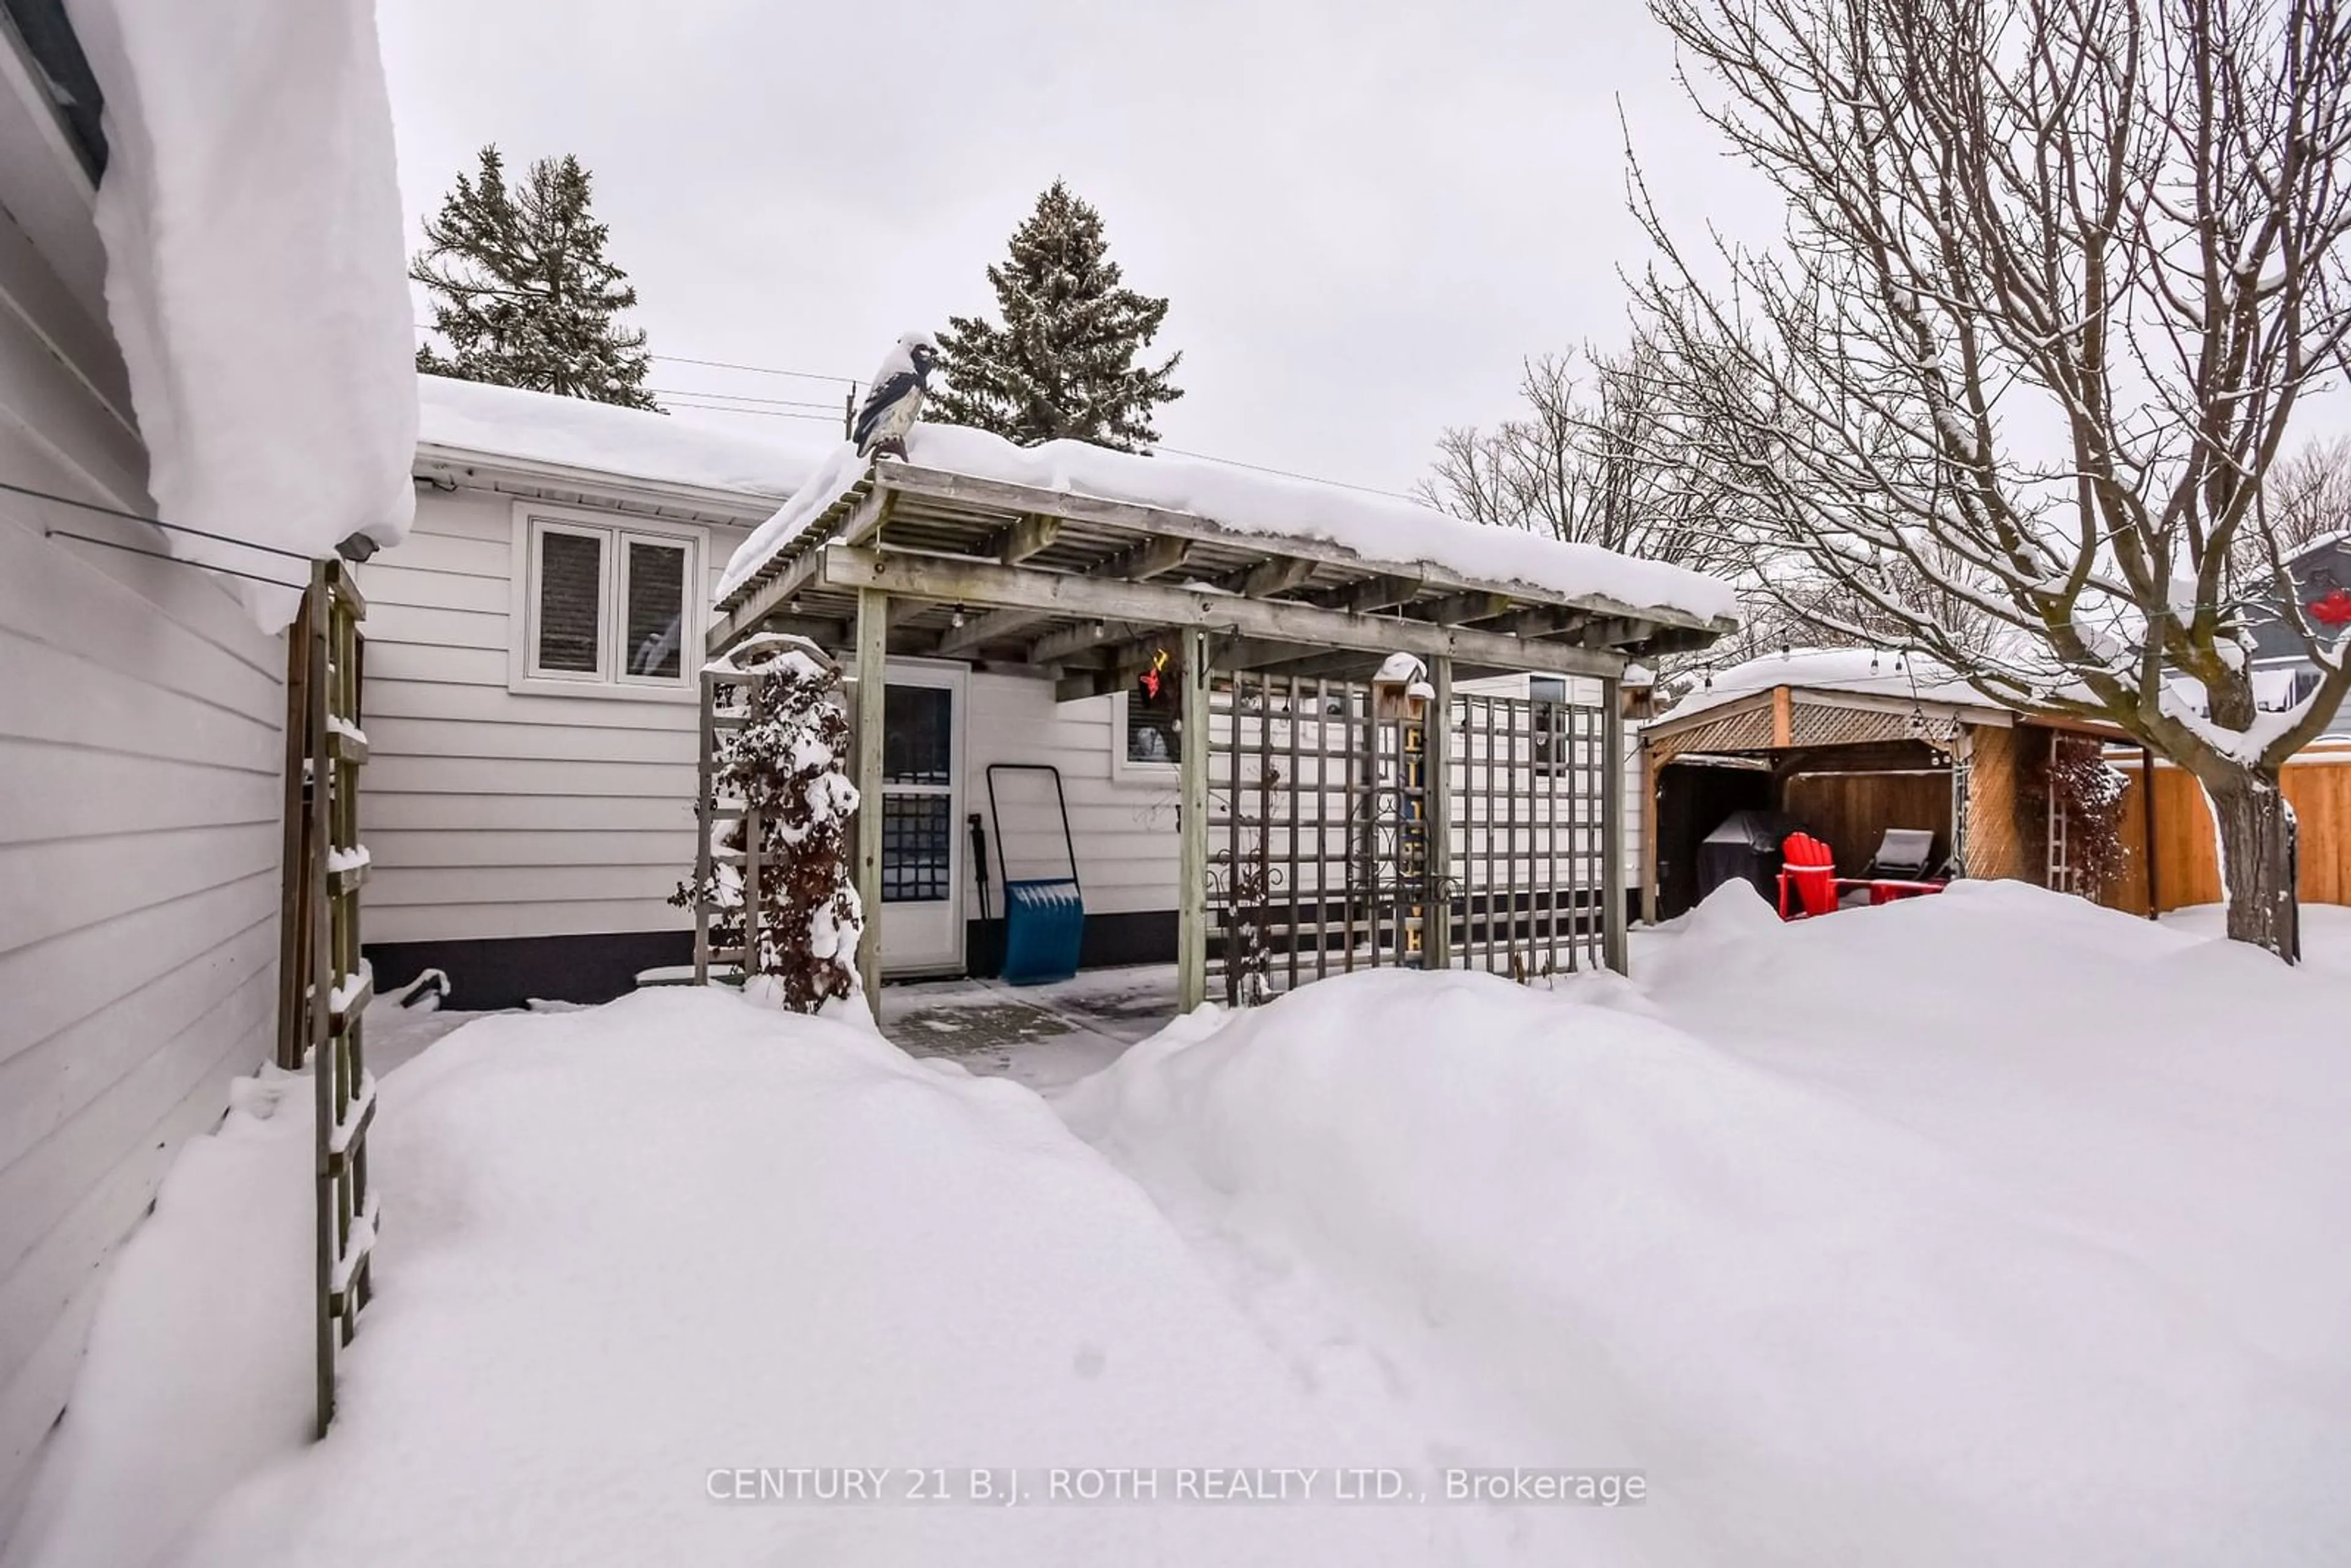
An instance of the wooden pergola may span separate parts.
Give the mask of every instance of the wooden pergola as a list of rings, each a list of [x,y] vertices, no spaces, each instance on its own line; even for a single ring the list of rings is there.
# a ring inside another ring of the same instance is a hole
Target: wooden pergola
[[[1441,714],[1457,677],[1524,672],[1596,678],[1617,714],[1616,684],[1628,660],[1706,645],[1734,625],[1728,620],[1466,575],[1424,563],[1375,559],[1328,540],[1174,510],[884,460],[873,463],[717,604],[705,651],[714,659],[757,632],[791,632],[855,659],[855,784],[865,800],[881,799],[885,670],[893,655],[1027,668],[1054,679],[1061,701],[1121,691],[1172,638],[1181,638],[1179,1003],[1186,1011],[1205,998],[1209,667],[1364,679],[1392,653],[1411,653],[1426,663]],[[881,812],[860,812],[855,877],[869,925],[859,959],[868,995],[879,1008],[883,847]],[[1439,724],[1430,801],[1442,807],[1445,757]]]

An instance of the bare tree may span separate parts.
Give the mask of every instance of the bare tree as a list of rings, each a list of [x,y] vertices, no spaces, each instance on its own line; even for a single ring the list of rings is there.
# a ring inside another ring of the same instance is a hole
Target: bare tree
[[[1416,497],[1438,508],[1476,521],[1548,533],[1559,538],[1708,570],[1748,566],[1737,525],[1741,500],[1715,483],[1717,470],[1671,460],[1659,396],[1662,382],[1643,362],[1646,349],[1614,357],[1585,352],[1582,377],[1573,355],[1542,355],[1525,361],[1520,390],[1528,412],[1488,430],[1457,426],[1443,433],[1432,473],[1415,486]]]
[[[1993,698],[2029,712],[2107,719],[2191,771],[2211,799],[2234,936],[2292,956],[2296,928],[2281,765],[2322,729],[2351,685],[2337,632],[2308,622],[2290,590],[2277,522],[2259,502],[2303,397],[2345,374],[2351,316],[2344,244],[2351,213],[2351,0],[1649,0],[1691,65],[1683,84],[1703,114],[1785,197],[1785,243],[1760,254],[1719,240],[1706,256],[1678,247],[1635,168],[1635,201],[1663,256],[1640,287],[1654,361],[1678,442],[1755,499],[1784,541],[1855,607],[1838,618],[1857,632],[1870,612]],[[2321,677],[2287,712],[2259,712],[2249,669],[2251,618],[2282,615]],[[1965,606],[1992,628],[1980,643],[1959,634],[1943,606]],[[2231,567],[2250,542],[2263,565],[2254,584]]]
[[[2269,515],[2269,532],[2279,549],[2289,557],[2303,550],[2322,537],[2351,530],[2351,435],[2337,435],[2331,438],[2306,442],[2276,464],[2266,476],[2264,504]]]

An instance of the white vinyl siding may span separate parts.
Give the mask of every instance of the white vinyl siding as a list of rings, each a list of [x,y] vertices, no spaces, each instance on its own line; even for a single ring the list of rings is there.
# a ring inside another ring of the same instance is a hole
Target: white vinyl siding
[[[1113,731],[1123,697],[1107,695],[1076,703],[1056,704],[1050,682],[1032,677],[974,673],[967,686],[966,811],[989,812],[986,769],[990,763],[1044,763],[1060,768],[1087,910],[1098,914],[1172,912],[1176,906],[1178,791],[1174,768],[1114,773]],[[1025,856],[1057,862],[1063,856],[1057,822],[1030,843],[1016,840],[1009,847],[1016,871]],[[994,821],[988,821],[991,889],[996,880],[998,853]],[[992,909],[1000,914],[1000,894],[992,892]]]
[[[0,1536],[14,1521],[37,1448],[63,1409],[108,1260],[139,1221],[183,1141],[218,1122],[231,1078],[255,1071],[271,1051],[279,891],[284,639],[261,635],[217,580],[190,567],[43,535],[50,528],[156,549],[155,534],[135,524],[0,494]],[[135,510],[146,508],[140,446],[120,413],[91,391],[120,384],[105,336],[0,209],[0,476]]]
[[[362,722],[371,744],[360,825],[373,859],[363,927],[371,944],[684,930],[691,917],[664,901],[691,870],[698,707],[693,683],[714,575],[743,535],[741,528],[689,524],[578,506],[547,507],[485,489],[420,489],[413,535],[361,569],[361,586],[369,602]],[[530,549],[533,526],[593,532],[605,540],[600,570],[608,585],[600,620],[608,680],[537,678],[528,664],[532,605],[513,575]],[[623,682],[629,541],[652,549],[684,549],[694,591],[673,677]],[[768,504],[746,500],[746,517]]]

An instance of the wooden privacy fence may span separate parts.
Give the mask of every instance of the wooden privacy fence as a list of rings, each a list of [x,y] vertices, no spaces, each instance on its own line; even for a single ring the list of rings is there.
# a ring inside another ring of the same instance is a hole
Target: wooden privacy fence
[[[364,1067],[363,1017],[372,996],[372,975],[360,956],[360,895],[371,862],[358,837],[359,773],[369,754],[358,720],[360,677],[359,625],[366,607],[341,561],[317,566],[289,643],[284,871],[277,1062],[283,1069],[311,1071],[315,1108],[317,1426],[322,1437],[334,1416],[337,1361],[371,1293],[371,1255],[380,1222],[380,1201],[369,1180],[366,1138],[376,1105],[376,1082]]]
[[[2298,821],[2298,893],[2304,902],[2351,904],[2351,744],[2323,742],[2301,754],[2283,769],[2283,790]],[[2186,770],[2158,761],[2155,768],[2156,844],[2154,867],[2160,911],[2220,902],[2222,896],[2211,813],[2199,784]],[[2129,868],[2102,895],[2104,904],[2135,914],[2147,914],[2145,787],[2138,757],[2108,757],[2108,761],[2126,778],[2118,833],[2129,857]]]

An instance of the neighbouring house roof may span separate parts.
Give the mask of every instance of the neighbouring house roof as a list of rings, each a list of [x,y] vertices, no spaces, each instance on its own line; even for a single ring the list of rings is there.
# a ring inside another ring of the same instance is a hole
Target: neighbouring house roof
[[[1525,531],[1475,523],[1406,501],[1330,484],[1280,477],[1165,455],[1138,455],[1068,440],[1023,448],[981,430],[925,424],[910,433],[907,467],[1048,493],[1124,505],[1196,520],[1224,534],[1265,541],[1284,538],[1333,550],[1367,566],[1405,570],[1426,569],[1463,585],[1531,590],[1547,597],[1715,632],[1736,626],[1740,611],[1731,584],[1687,569]],[[721,609],[738,599],[776,560],[808,542],[803,537],[836,515],[837,504],[865,479],[871,465],[845,442],[835,447],[818,475],[737,550],[721,582]]]
[[[752,433],[694,420],[541,392],[432,376],[420,376],[419,460],[482,461],[564,471],[582,477],[611,476],[655,485],[727,492],[774,502],[793,495],[822,466],[834,444],[789,434]]]

